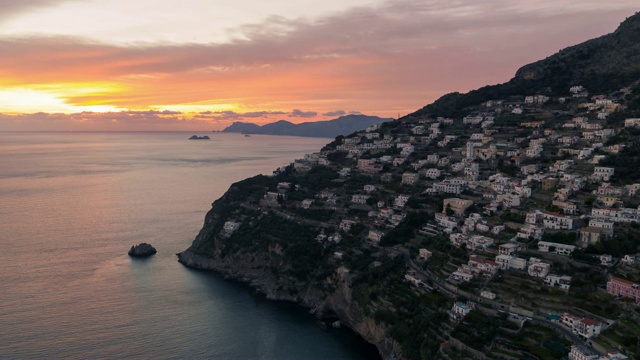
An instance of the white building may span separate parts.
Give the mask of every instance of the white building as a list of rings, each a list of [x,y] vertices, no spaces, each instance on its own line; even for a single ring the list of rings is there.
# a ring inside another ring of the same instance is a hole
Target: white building
[[[340,224],[339,226],[340,230],[345,231],[350,231],[352,227],[352,226],[356,224],[356,222],[352,220],[343,219]]]
[[[549,274],[551,265],[547,263],[542,262],[536,258],[530,258],[529,260],[530,264],[527,271],[529,276],[535,277],[544,278]]]
[[[240,225],[241,224],[236,222],[230,221],[226,221],[223,227],[224,232],[227,236],[230,235],[234,232],[239,229]]]
[[[483,290],[480,295],[480,296],[488,299],[493,300],[496,298],[496,294],[492,292],[485,290]]]
[[[592,217],[602,220],[614,222],[638,222],[640,219],[640,212],[638,209],[628,208],[592,208]]]
[[[408,201],[410,197],[407,195],[398,195],[394,200],[394,205],[397,207],[401,208],[405,206]]]
[[[550,242],[540,241],[538,243],[538,250],[542,252],[553,252],[557,254],[567,256],[571,254],[577,246]]]
[[[450,274],[449,279],[462,282],[467,282],[472,280],[474,276],[473,273],[467,270],[463,269],[459,269]]]
[[[583,345],[572,345],[571,350],[568,356],[568,360],[596,360],[600,359],[600,355],[596,351],[591,348],[587,347]]]
[[[370,230],[367,237],[370,240],[376,243],[380,242],[380,241],[384,235],[383,233],[375,230]]]
[[[495,259],[496,264],[502,269],[505,270],[512,269],[523,270],[527,269],[527,260],[525,259],[512,256],[508,255],[498,255]]]
[[[515,243],[509,243],[505,244],[499,245],[499,254],[502,255],[508,255],[512,256],[516,254],[520,249],[521,247],[519,244]]]
[[[433,254],[429,250],[422,248],[420,249],[419,250],[419,258],[423,260],[428,260]]]
[[[491,275],[495,273],[498,269],[498,265],[495,261],[488,259],[483,258],[476,256],[470,256],[468,264],[469,268],[474,272],[484,275]]]
[[[353,203],[362,204],[366,204],[368,199],[371,197],[369,195],[359,194],[353,194],[352,197],[351,202]]]
[[[376,187],[374,185],[366,184],[368,185],[364,185],[363,190],[368,193],[370,193],[376,190]]]
[[[547,229],[564,230],[569,230],[573,228],[573,218],[560,214],[554,212],[544,211],[542,214],[543,223],[543,227]]]
[[[611,178],[613,175],[615,170],[614,168],[606,167],[595,167],[594,169],[594,173],[592,174],[592,178],[597,180],[609,182]]]
[[[560,276],[551,274],[546,277],[544,281],[545,285],[553,287],[556,287],[561,289],[567,291],[570,289],[571,281],[571,276]]]
[[[462,319],[473,310],[474,307],[472,303],[468,303],[466,304],[459,301],[455,302],[452,308],[449,313],[452,319],[453,320],[458,321]]]
[[[467,243],[467,248],[473,251],[484,250],[488,250],[486,249],[490,246],[495,242],[491,238],[479,235],[474,235],[469,238],[466,243]]]
[[[436,179],[441,175],[441,171],[439,169],[435,168],[431,168],[427,170],[426,169],[425,176],[428,178],[432,179]]]
[[[419,179],[419,174],[415,173],[404,173],[402,176],[402,184],[407,185],[413,185],[417,183]]]
[[[460,184],[456,184],[451,182],[447,180],[444,180],[446,181],[435,183],[433,187],[437,191],[443,193],[459,194],[463,191],[463,186]]]
[[[602,324],[598,321],[594,319],[590,318],[585,318],[569,312],[564,312],[561,317],[561,323],[571,329],[575,333],[584,339],[588,339],[597,335],[601,332],[602,328]]]

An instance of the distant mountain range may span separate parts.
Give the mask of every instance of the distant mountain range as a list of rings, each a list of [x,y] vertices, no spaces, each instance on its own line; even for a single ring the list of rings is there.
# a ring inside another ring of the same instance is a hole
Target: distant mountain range
[[[283,120],[261,126],[251,123],[235,122],[221,132],[233,133],[256,134],[297,136],[306,137],[315,137],[334,138],[340,135],[347,135],[357,131],[361,131],[372,125],[394,120],[391,118],[381,118],[376,116],[356,115],[346,115],[333,120],[313,122],[308,122],[296,124]]]

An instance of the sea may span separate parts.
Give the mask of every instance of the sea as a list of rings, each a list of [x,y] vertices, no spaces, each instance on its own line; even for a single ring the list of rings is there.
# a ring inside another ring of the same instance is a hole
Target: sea
[[[0,132],[0,359],[379,359],[375,349],[346,328],[321,330],[309,312],[295,304],[269,301],[243,284],[228,280],[214,273],[189,269],[178,263],[175,254],[187,248],[202,226],[205,214],[232,183],[257,174],[268,174],[307,153],[319,151],[330,139],[209,133],[211,140],[187,140],[194,133],[166,132]],[[159,252],[148,259],[132,259],[126,254],[130,247],[141,242],[151,243]]]

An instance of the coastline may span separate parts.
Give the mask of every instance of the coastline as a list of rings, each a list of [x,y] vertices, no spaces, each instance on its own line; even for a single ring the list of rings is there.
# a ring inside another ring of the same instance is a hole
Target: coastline
[[[308,310],[309,314],[322,321],[338,319],[342,325],[346,327],[366,342],[376,348],[380,358],[387,360],[398,360],[403,359],[400,347],[395,341],[386,336],[386,328],[371,318],[364,316],[358,308],[352,301],[348,278],[342,275],[339,288],[334,292],[328,295],[317,289],[310,287],[303,289],[296,295],[291,295],[278,284],[277,279],[258,270],[249,271],[242,265],[234,267],[231,263],[242,264],[242,261],[230,261],[223,259],[215,259],[195,254],[191,247],[177,254],[178,262],[184,266],[196,270],[211,271],[228,279],[240,282],[259,293],[265,296],[268,300],[294,303]]]

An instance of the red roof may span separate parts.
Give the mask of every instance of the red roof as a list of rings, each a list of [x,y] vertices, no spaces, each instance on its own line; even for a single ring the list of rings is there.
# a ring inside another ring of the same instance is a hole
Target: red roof
[[[579,321],[583,322],[582,323],[588,326],[590,326],[599,325],[599,321],[598,321],[594,319],[589,318],[585,318]]]
[[[637,284],[631,281],[621,278],[617,277],[613,277],[611,281],[619,282],[630,286],[633,285],[637,285]]]
[[[575,314],[570,312],[567,312],[563,314],[564,317],[571,318],[574,320],[578,320],[582,319],[581,317]]]
[[[563,215],[555,212],[547,211],[543,211],[543,213],[549,215],[557,217],[567,217]]]
[[[479,257],[471,257],[470,260],[475,262],[487,264],[494,266],[497,266],[497,264],[495,261]]]

